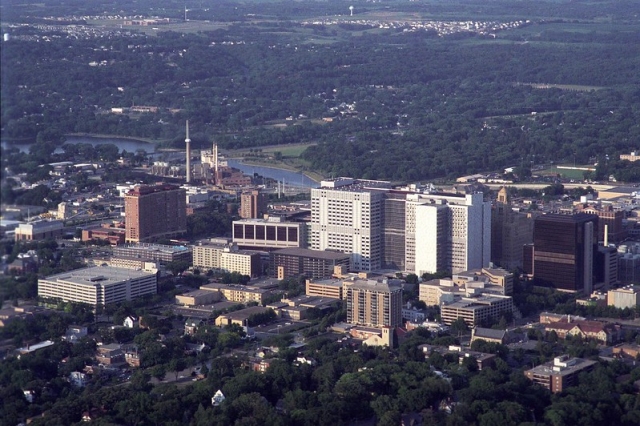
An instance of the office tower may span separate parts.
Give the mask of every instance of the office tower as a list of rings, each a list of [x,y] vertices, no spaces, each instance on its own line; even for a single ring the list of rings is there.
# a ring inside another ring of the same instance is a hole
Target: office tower
[[[499,192],[494,206],[492,210],[491,221],[491,261],[495,264],[509,270],[517,268],[523,268],[523,245],[533,243],[533,226],[534,220],[531,213],[520,213],[513,211],[510,198],[507,189],[503,187]]]
[[[623,210],[616,210],[610,205],[603,206],[599,205],[589,205],[585,204],[578,207],[578,211],[583,213],[594,214],[598,216],[598,228],[597,233],[598,241],[616,243],[623,241],[627,237],[627,233],[623,226],[624,212]]]
[[[402,326],[402,288],[400,284],[386,279],[381,281],[371,280],[356,280],[352,282],[345,282],[343,292],[345,298],[347,303],[347,323],[364,326],[380,328],[385,326],[390,327]]]
[[[392,190],[384,192],[383,227],[383,263],[382,267],[386,269],[393,269],[403,271],[406,269],[405,260],[405,208],[407,192],[403,191]]]
[[[406,270],[411,271],[418,275],[443,271],[455,273],[489,266],[491,250],[491,204],[483,201],[482,193],[461,195],[436,193],[437,194],[412,194],[407,197],[406,210]]]
[[[593,282],[594,289],[603,290],[607,290],[615,287],[618,283],[618,272],[619,268],[618,253],[617,249],[613,247],[603,246],[598,246],[594,256],[595,256],[594,265],[594,278]]]
[[[311,248],[315,250],[325,250],[329,249],[351,254],[351,269],[356,270],[373,270],[381,268],[383,248],[382,230],[383,224],[383,192],[378,190],[391,187],[389,182],[355,180],[350,178],[341,178],[331,181],[321,181],[321,187],[311,191],[311,236],[310,240]]]
[[[186,148],[186,183],[189,184],[191,179],[191,166],[190,168],[191,154],[190,145],[191,141],[189,137],[189,123],[187,119],[186,124],[186,136],[185,140]]]
[[[136,187],[125,194],[125,202],[126,242],[147,242],[163,238],[175,237],[186,232],[186,190],[173,185],[164,184],[152,186],[142,185]]]
[[[241,218],[245,219],[262,218],[267,212],[267,201],[265,195],[259,190],[252,190],[249,192],[245,192],[241,194],[241,204],[239,213]]]
[[[582,291],[586,294],[591,294],[593,287],[594,256],[597,249],[597,236],[598,216],[590,214],[581,213],[572,215],[556,214],[548,214],[536,217],[534,225],[533,270],[534,281],[537,285],[552,287],[560,290],[574,292]]]

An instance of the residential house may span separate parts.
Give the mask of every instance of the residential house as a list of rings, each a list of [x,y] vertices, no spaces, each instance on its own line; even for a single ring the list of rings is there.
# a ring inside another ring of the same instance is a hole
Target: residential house
[[[123,324],[123,326],[130,329],[139,327],[139,320],[137,317],[133,316],[128,316],[124,319]]]
[[[105,365],[111,365],[120,363],[125,362],[124,353],[120,344],[112,343],[114,344],[110,344],[98,346],[97,351],[95,358],[96,362]]]
[[[185,335],[192,335],[196,334],[198,328],[203,326],[204,325],[204,321],[200,319],[194,318],[188,318],[185,323],[185,327],[184,332]]]

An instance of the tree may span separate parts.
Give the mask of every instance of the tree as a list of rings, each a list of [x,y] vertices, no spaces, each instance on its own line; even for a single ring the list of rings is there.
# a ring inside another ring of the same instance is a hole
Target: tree
[[[189,266],[188,262],[184,261],[176,260],[177,261],[173,261],[169,262],[165,265],[166,269],[170,272],[175,276],[177,276],[181,274],[189,268]]]
[[[450,326],[451,331],[459,335],[467,332],[469,329],[466,323],[463,318],[459,318],[452,322]]]
[[[186,361],[182,358],[173,358],[170,362],[168,368],[169,370],[174,372],[176,382],[178,379],[178,374],[187,367]]]

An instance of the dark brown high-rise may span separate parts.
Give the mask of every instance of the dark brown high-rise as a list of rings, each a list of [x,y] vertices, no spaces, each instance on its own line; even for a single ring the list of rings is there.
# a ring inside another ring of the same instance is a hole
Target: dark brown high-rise
[[[125,202],[126,242],[146,242],[178,236],[186,232],[186,191],[174,185],[163,184],[152,186],[143,185],[137,186],[125,195]]]
[[[594,254],[597,249],[598,216],[590,214],[581,213],[572,215],[558,214],[548,214],[540,216],[535,219],[534,230],[533,266],[534,282],[538,285],[551,287],[565,291],[591,293],[593,286]]]

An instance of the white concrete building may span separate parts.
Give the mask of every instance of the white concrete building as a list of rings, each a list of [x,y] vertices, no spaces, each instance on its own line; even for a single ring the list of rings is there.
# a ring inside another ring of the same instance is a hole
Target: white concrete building
[[[57,299],[67,302],[87,303],[94,306],[103,305],[134,299],[145,295],[157,293],[157,275],[141,271],[105,266],[97,266],[79,269],[43,278],[38,280],[38,297]]]
[[[193,247],[193,267],[204,270],[220,270],[228,272],[236,272],[253,277],[259,275],[261,271],[261,261],[259,252],[244,250],[238,250],[237,244],[220,243],[214,241],[210,243],[202,243]]]
[[[635,309],[640,303],[640,286],[628,285],[624,287],[607,291],[607,302],[608,306],[613,306],[620,309],[628,308]]]
[[[390,182],[357,180],[349,178],[340,178],[330,181],[322,181],[320,188],[311,190],[311,233],[310,240],[311,248],[315,250],[325,250],[330,249],[352,254],[351,265],[352,270],[373,270],[381,268],[383,247],[382,233],[383,207],[383,193],[372,189],[390,188]]]
[[[483,201],[483,193],[461,195],[455,194],[412,194],[407,196],[406,212],[406,260],[407,270],[419,275],[444,271],[458,272],[489,266],[491,250],[491,203]]]

